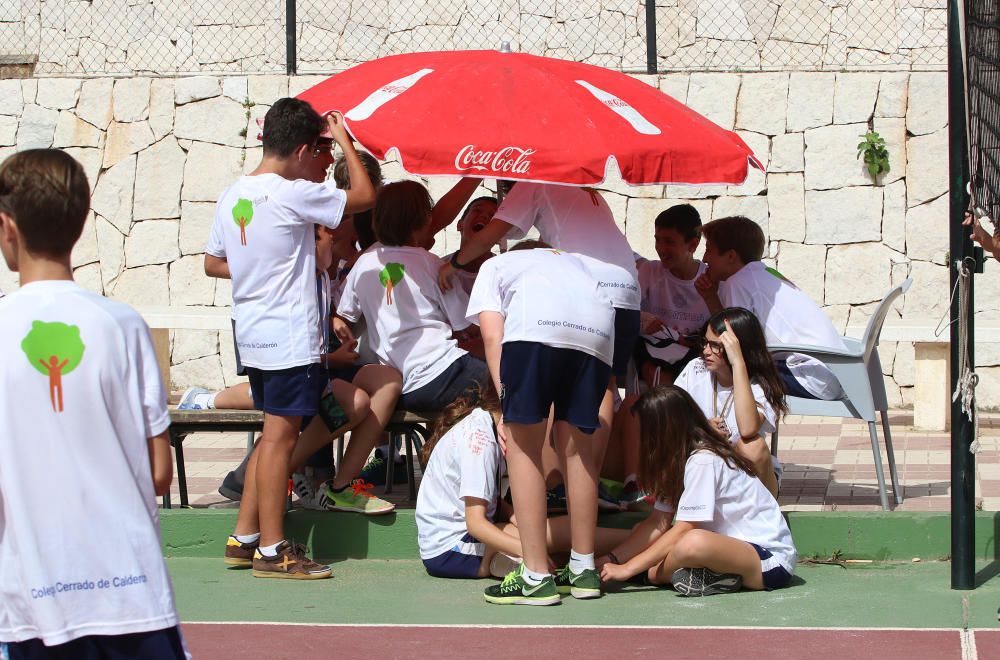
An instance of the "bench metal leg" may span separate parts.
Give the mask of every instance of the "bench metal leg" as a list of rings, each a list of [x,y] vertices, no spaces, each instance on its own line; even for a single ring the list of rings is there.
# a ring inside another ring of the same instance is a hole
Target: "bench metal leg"
[[[392,493],[394,477],[395,461],[397,453],[396,444],[396,432],[388,432],[389,450],[388,462],[386,468],[386,481],[383,492],[387,495]]]
[[[180,505],[183,509],[189,506],[185,464],[184,461],[183,444],[186,434],[175,434],[171,433],[171,439],[175,449],[175,460],[178,478],[178,484],[180,496]]]

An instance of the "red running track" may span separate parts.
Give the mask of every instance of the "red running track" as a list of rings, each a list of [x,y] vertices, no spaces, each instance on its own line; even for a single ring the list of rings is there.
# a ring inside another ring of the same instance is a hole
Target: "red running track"
[[[616,660],[625,657],[714,658],[753,657],[779,657],[783,660],[833,658],[841,660],[876,658],[880,660],[961,660],[965,658],[1000,658],[1000,631],[963,632],[956,629],[870,629],[579,627],[398,626],[358,625],[298,625],[259,623],[190,623],[181,625],[189,649],[195,658],[230,658],[253,659],[370,657],[375,658],[557,658]]]

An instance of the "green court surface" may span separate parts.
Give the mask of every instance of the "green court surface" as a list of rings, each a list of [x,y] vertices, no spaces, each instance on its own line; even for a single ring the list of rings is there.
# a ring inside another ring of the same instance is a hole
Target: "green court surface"
[[[381,517],[302,511],[291,512],[286,521],[286,534],[307,544],[316,558],[333,563],[334,578],[322,581],[265,580],[252,578],[249,571],[225,567],[221,558],[225,539],[235,521],[234,511],[164,511],[161,519],[165,552],[174,583],[180,615],[185,622],[232,622],[239,621],[332,624],[405,624],[732,627],[966,629],[999,628],[1000,562],[996,541],[1000,518],[992,513],[977,514],[976,550],[979,588],[968,592],[950,590],[949,518],[946,514],[888,513],[793,513],[788,516],[801,560],[792,587],[772,593],[750,592],[699,599],[685,599],[668,590],[630,584],[611,588],[602,600],[588,603],[567,598],[556,608],[505,607],[485,604],[481,592],[491,581],[444,580],[429,577],[418,559],[415,521],[412,510]],[[603,516],[600,524],[626,528],[642,518],[638,514]],[[841,564],[823,563],[833,559],[847,561]]]
[[[176,558],[168,560],[180,614],[184,622],[259,622],[369,624],[559,625],[619,626],[869,628],[997,628],[1000,580],[992,580],[971,593],[950,590],[947,562],[879,563],[856,565],[799,565],[792,587],[774,592],[752,592],[685,600],[669,590],[633,585],[612,589],[599,601],[577,601],[567,596],[559,606],[540,608],[497,606],[483,602],[482,591],[491,580],[447,580],[428,577],[418,560],[345,560],[334,563],[334,578],[320,581],[267,580],[253,578],[247,570],[228,568],[220,559]]]

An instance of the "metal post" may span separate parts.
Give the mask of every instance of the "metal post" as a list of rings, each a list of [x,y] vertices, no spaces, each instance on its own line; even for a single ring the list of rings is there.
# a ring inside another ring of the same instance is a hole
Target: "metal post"
[[[657,67],[657,51],[656,28],[656,9],[655,0],[645,0],[646,43],[646,70],[647,74],[655,74],[658,72]]]
[[[296,75],[297,71],[297,45],[296,41],[297,37],[296,0],[286,0],[285,4],[286,10],[285,24],[286,48],[286,71],[288,75]]]
[[[959,269],[968,258],[972,269],[974,252],[968,229],[961,224],[968,205],[967,185],[969,175],[965,96],[964,56],[962,43],[959,0],[948,0],[948,64],[949,134],[949,176],[950,292],[954,290],[959,277]],[[974,548],[975,505],[974,501],[975,469],[974,456],[969,450],[973,437],[972,423],[961,410],[961,401],[955,401],[951,409],[951,588],[960,590],[973,589],[975,585]],[[958,371],[960,330],[957,320],[963,311],[968,313],[967,338],[971,363],[973,340],[973,300],[971,279],[968,300],[969,310],[961,310],[961,302],[958,296],[953,299],[950,307],[951,337],[950,391],[954,392],[960,376]]]

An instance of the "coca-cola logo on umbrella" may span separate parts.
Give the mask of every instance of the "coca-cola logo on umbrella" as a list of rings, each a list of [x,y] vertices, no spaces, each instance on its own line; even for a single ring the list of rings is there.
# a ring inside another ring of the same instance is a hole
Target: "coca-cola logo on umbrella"
[[[455,158],[455,168],[460,171],[474,170],[501,173],[528,174],[531,164],[530,156],[535,153],[535,149],[508,146],[496,151],[484,150],[477,150],[474,144],[470,144],[460,149]]]

